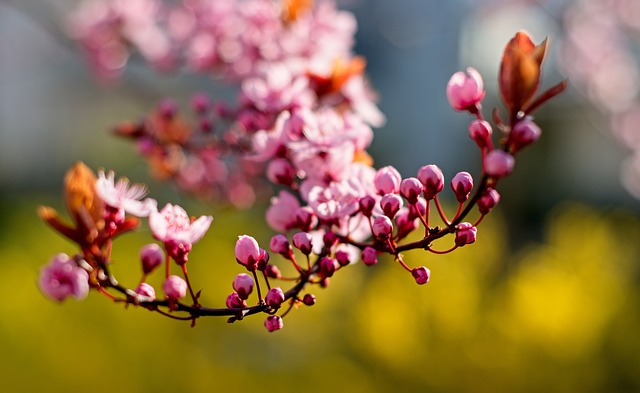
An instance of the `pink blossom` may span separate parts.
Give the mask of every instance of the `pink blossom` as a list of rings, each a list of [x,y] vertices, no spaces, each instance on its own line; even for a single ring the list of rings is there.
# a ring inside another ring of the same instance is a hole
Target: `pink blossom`
[[[281,317],[277,315],[271,315],[266,318],[264,325],[269,332],[273,332],[277,330],[279,330],[283,328],[283,322]]]
[[[132,214],[139,217],[146,217],[157,208],[157,202],[153,199],[148,198],[143,201],[139,200],[147,194],[147,190],[145,186],[137,184],[129,184],[128,178],[120,178],[116,184],[114,172],[110,171],[107,175],[101,170],[98,175],[98,179],[96,183],[96,191],[102,200],[109,206],[116,209],[122,209],[128,213]]]
[[[270,248],[273,252],[281,254],[288,254],[291,250],[291,246],[287,238],[284,234],[277,234],[272,237],[270,244]]]
[[[268,306],[275,309],[279,308],[284,301],[285,301],[285,297],[284,293],[280,287],[274,287],[270,289],[265,298],[265,301]]]
[[[483,193],[478,200],[477,203],[480,213],[484,215],[490,212],[497,204],[500,200],[500,194],[496,190],[492,188],[487,188]]]
[[[394,218],[396,214],[403,205],[403,200],[399,195],[395,194],[387,194],[381,198],[380,202],[380,206],[385,215],[390,218]]]
[[[515,160],[512,155],[502,150],[496,149],[487,154],[484,160],[484,168],[487,174],[497,178],[507,176],[511,173],[515,164]]]
[[[408,177],[410,178],[403,179],[400,185],[400,193],[408,202],[410,204],[416,203],[420,194],[423,192],[424,187],[422,183],[418,179],[414,177]]]
[[[247,299],[249,295],[250,295],[252,291],[254,286],[254,282],[253,278],[249,275],[245,273],[240,273],[234,278],[233,283],[233,288],[238,294],[241,299]]]
[[[225,305],[229,308],[243,308],[247,307],[247,304],[245,300],[241,298],[237,292],[232,292],[226,299]]]
[[[147,299],[139,299],[142,300],[150,300],[152,301],[156,299],[155,289],[150,285],[146,283],[143,282],[138,285],[135,290],[136,294],[140,295],[138,296],[149,298]]]
[[[458,224],[456,228],[455,239],[455,244],[459,247],[476,242],[477,228],[471,224],[467,222],[463,222]]]
[[[146,245],[141,249],[140,253],[140,257],[144,274],[148,274],[155,270],[165,259],[165,255],[160,246],[155,243],[151,243]]]
[[[401,175],[394,167],[390,166],[386,166],[378,170],[374,178],[374,184],[379,194],[383,195],[392,193],[396,195],[399,191],[400,183],[402,179]]]
[[[312,235],[307,232],[298,232],[293,235],[292,241],[293,239],[293,245],[298,249],[304,254],[306,255],[310,254],[313,248],[313,239]]]
[[[423,166],[418,170],[417,177],[424,186],[424,195],[425,199],[430,200],[434,198],[437,194],[443,190],[444,186],[444,176],[440,168],[433,164]]]
[[[320,261],[320,270],[321,274],[325,277],[331,277],[340,266],[340,265],[336,259],[328,257],[323,257]]]
[[[492,134],[492,129],[491,124],[484,120],[475,120],[470,123],[469,128],[469,135],[472,140],[474,140],[478,147],[483,148],[487,147],[491,145],[490,139]]]
[[[155,211],[150,214],[149,219],[149,226],[155,238],[163,242],[168,253],[177,263],[181,264],[186,263],[188,253],[191,249],[193,244],[200,240],[208,230],[213,219],[211,216],[202,216],[195,220],[190,219],[186,212],[181,206],[168,204],[160,211]]]
[[[38,283],[42,292],[50,298],[60,302],[69,297],[74,297],[79,300],[85,299],[89,291],[88,273],[78,265],[64,253],[56,254],[50,261],[49,264],[41,269]]]
[[[166,278],[163,284],[163,289],[167,297],[171,300],[177,300],[185,297],[187,292],[188,288],[186,281],[180,277],[175,275],[171,275],[167,278]]]
[[[528,117],[523,120],[515,124],[510,133],[509,138],[509,144],[512,148],[514,152],[519,150],[528,145],[538,140],[541,135],[541,128],[530,118]]]
[[[267,223],[276,231],[285,231],[295,226],[296,222],[296,212],[300,205],[298,199],[292,194],[286,191],[280,191],[277,197],[271,197],[271,206],[267,209],[266,216]]]
[[[389,217],[383,215],[376,217],[372,225],[373,233],[377,238],[384,239],[388,239],[391,235],[392,230],[393,232],[393,225]]]
[[[411,270],[412,275],[415,279],[417,284],[422,285],[428,283],[430,279],[430,270],[424,266],[420,266],[415,268]]]
[[[243,235],[238,237],[235,247],[235,256],[238,263],[246,267],[249,271],[253,271],[259,268],[259,264],[263,261],[266,256],[266,251],[259,247],[258,243],[252,236]]]
[[[469,67],[466,74],[462,72],[458,72],[453,75],[449,81],[446,89],[447,97],[451,106],[455,109],[460,111],[465,110],[475,111],[477,106],[485,96],[482,77],[474,68]]]
[[[373,247],[365,247],[363,251],[362,250],[361,258],[364,264],[368,266],[370,266],[374,265],[378,263],[377,252]]]
[[[455,175],[451,181],[451,187],[456,197],[457,201],[461,203],[466,201],[468,199],[470,192],[473,188],[473,179],[471,175],[467,172],[460,172]]]

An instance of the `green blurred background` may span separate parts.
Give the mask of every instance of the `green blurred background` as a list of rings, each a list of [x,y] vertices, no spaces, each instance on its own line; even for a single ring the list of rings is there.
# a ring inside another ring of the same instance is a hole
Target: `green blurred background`
[[[285,329],[269,335],[258,316],[230,325],[222,318],[201,319],[195,328],[134,307],[123,308],[94,293],[85,301],[56,304],[44,298],[35,286],[39,270],[56,252],[75,253],[74,247],[37,220],[34,209],[42,203],[62,209],[61,181],[65,168],[80,158],[94,168],[113,168],[135,181],[148,182],[159,203],[182,203],[192,215],[214,214],[214,226],[191,254],[189,269],[195,287],[204,289],[203,304],[222,305],[239,268],[231,254],[237,235],[249,232],[265,245],[272,234],[263,224],[261,207],[241,212],[190,200],[167,185],[148,179],[145,166],[129,145],[108,135],[109,128],[122,119],[135,119],[166,94],[183,100],[199,89],[219,95],[220,88],[206,79],[182,75],[154,75],[141,66],[133,66],[120,86],[99,86],[87,71],[78,52],[66,42],[60,30],[68,3],[29,0],[0,2],[0,186],[0,267],[3,297],[0,306],[0,379],[5,392],[124,392],[169,391],[192,392],[243,391],[316,392],[339,391],[364,392],[640,392],[640,203],[627,195],[618,182],[619,164],[627,153],[605,131],[603,116],[585,103],[579,92],[571,91],[539,115],[545,131],[542,142],[524,152],[513,176],[503,183],[503,203],[479,227],[478,242],[444,257],[415,252],[405,255],[412,265],[426,264],[432,271],[431,283],[420,287],[390,260],[371,268],[356,264],[337,275],[326,290],[314,290],[318,304],[295,310],[285,318]],[[493,65],[475,64],[474,53],[502,47],[513,28],[482,45],[469,38],[469,26],[478,27],[477,35],[497,26],[465,1],[401,1],[388,13],[384,1],[353,1],[345,2],[359,17],[358,51],[368,57],[373,82],[382,95],[381,107],[390,119],[386,128],[378,132],[372,150],[378,166],[396,163],[407,176],[424,163],[438,162],[449,178],[457,171],[477,167],[477,159],[464,130],[468,118],[445,108],[444,85],[452,72],[472,64],[492,76],[499,55],[486,56]],[[138,279],[137,251],[150,238],[147,228],[119,240],[114,251],[114,269],[123,283],[133,287]],[[534,7],[517,21],[541,37],[555,31]],[[551,61],[546,74],[547,85],[561,78]],[[488,97],[487,108],[497,101],[495,96]]]

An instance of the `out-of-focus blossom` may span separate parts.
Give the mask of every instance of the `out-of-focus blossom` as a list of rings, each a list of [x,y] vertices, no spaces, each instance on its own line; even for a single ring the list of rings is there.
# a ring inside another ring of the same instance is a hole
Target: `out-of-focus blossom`
[[[87,272],[76,264],[68,255],[61,253],[55,256],[50,260],[49,264],[42,268],[40,274],[38,282],[40,288],[43,293],[50,298],[57,301],[62,301],[69,297],[74,297],[79,300],[85,299],[89,291],[89,276]]]
[[[186,281],[180,277],[175,275],[171,275],[166,278],[163,284],[163,290],[166,296],[171,300],[178,300],[186,296],[188,288]]]
[[[140,200],[147,194],[147,190],[145,186],[137,184],[130,184],[127,178],[121,178],[115,183],[115,175],[113,171],[109,171],[107,175],[100,170],[96,184],[96,191],[105,204],[116,209],[122,209],[128,213],[132,214],[139,217],[146,217],[157,208],[157,202],[153,199],[148,198],[143,201]]]

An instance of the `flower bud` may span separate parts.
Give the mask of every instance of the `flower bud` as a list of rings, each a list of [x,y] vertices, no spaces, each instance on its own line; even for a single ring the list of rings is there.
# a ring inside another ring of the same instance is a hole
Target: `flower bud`
[[[449,103],[454,109],[460,111],[467,110],[474,113],[477,111],[477,106],[485,96],[482,77],[474,68],[469,67],[466,74],[462,72],[457,72],[451,77],[447,85],[446,92]]]
[[[496,190],[492,188],[488,188],[480,197],[477,202],[480,213],[484,215],[490,212],[497,204],[500,200],[500,194]]]
[[[485,148],[490,146],[490,140],[492,133],[492,129],[491,124],[484,120],[475,120],[470,123],[469,128],[469,135],[472,140],[476,143],[479,148]]]
[[[162,249],[157,243],[151,243],[146,245],[141,249],[140,253],[140,257],[142,264],[143,274],[149,274],[157,268],[164,261],[165,257],[164,251]]]
[[[437,194],[443,190],[444,186],[444,177],[442,171],[436,165],[430,164],[431,165],[422,166],[418,171],[417,177],[424,186],[424,197],[428,200],[433,199]]]
[[[515,158],[510,154],[502,150],[496,149],[487,154],[484,160],[484,168],[486,173],[490,176],[498,178],[508,176],[512,171],[515,164]]]
[[[341,250],[339,250],[335,252],[335,258],[339,264],[341,266],[345,266],[350,264],[350,256],[348,252]]]
[[[406,236],[413,231],[418,227],[417,217],[412,216],[409,209],[401,209],[401,211],[397,214],[395,219],[396,223],[397,231],[397,238],[402,238]]]
[[[177,300],[185,297],[188,289],[187,284],[184,279],[175,275],[171,275],[164,281],[163,285],[163,289],[167,297],[171,300]]]
[[[386,166],[378,170],[374,178],[374,185],[378,193],[382,195],[393,193],[398,193],[400,185],[402,179],[400,174],[394,167],[390,166]]]
[[[359,199],[359,209],[362,214],[367,217],[371,217],[373,209],[375,205],[375,200],[372,196],[368,195],[367,195]]]
[[[339,241],[338,237],[335,232],[331,231],[328,231],[324,233],[323,237],[323,241],[325,249],[329,249]]]
[[[377,251],[372,247],[365,247],[361,254],[361,256],[362,260],[365,265],[370,266],[374,265],[378,263],[377,255]]]
[[[409,204],[413,204],[417,201],[418,197],[423,191],[424,187],[422,183],[418,179],[414,177],[410,177],[403,180],[400,185],[400,194],[407,200]]]
[[[430,278],[430,270],[424,266],[420,266],[413,269],[412,269],[411,273],[413,277],[414,277],[417,284],[422,285],[428,283]]]
[[[283,328],[283,321],[281,317],[276,315],[271,315],[266,318],[264,325],[269,332],[273,332],[275,331]]]
[[[148,298],[152,301],[156,299],[155,291],[153,287],[153,286],[143,282],[138,285],[135,290],[135,293],[143,297],[147,297]]]
[[[243,235],[238,237],[235,247],[235,254],[237,262],[247,268],[247,270],[252,271],[256,270],[258,263],[266,257],[266,252],[260,248],[257,241],[252,236]]]
[[[456,228],[455,239],[455,244],[459,247],[469,244],[474,243],[476,239],[477,229],[476,227],[467,222],[463,222],[458,224]]]
[[[232,292],[226,299],[226,304],[227,308],[243,308],[247,307],[247,303],[241,298],[237,292]]]
[[[309,231],[317,225],[318,220],[314,212],[310,206],[304,206],[306,207],[301,207],[297,209],[295,214],[296,218],[296,226],[304,231]]]
[[[526,117],[525,119],[515,124],[510,133],[508,142],[513,153],[538,140],[541,134],[541,129],[536,123],[532,121],[530,117]]]
[[[320,261],[320,271],[324,277],[331,277],[340,266],[340,265],[336,259],[328,257],[323,257]]]
[[[59,253],[52,258],[47,266],[43,267],[40,274],[38,283],[41,291],[50,298],[57,301],[62,301],[66,298],[72,296],[79,300],[83,299],[88,295],[89,289],[89,276],[87,271],[78,266],[76,262],[70,258],[67,254]]]
[[[253,278],[249,275],[245,273],[239,273],[234,279],[232,284],[233,288],[238,294],[239,297],[244,300],[248,298],[252,291],[254,286],[254,282]]]
[[[265,301],[268,306],[275,309],[279,308],[285,299],[284,293],[280,287],[274,287],[270,289],[265,298]]]
[[[409,215],[408,217],[411,219],[415,219],[421,217],[425,217],[426,215],[426,201],[423,197],[419,197],[416,202],[408,207]]]
[[[372,228],[374,236],[380,239],[384,240],[389,239],[393,230],[393,225],[389,217],[383,215],[376,217],[372,225]]]
[[[284,234],[275,234],[271,239],[270,244],[270,248],[274,253],[283,254],[283,255],[288,254],[291,250],[291,246],[287,238]]]
[[[465,202],[468,198],[471,191],[473,187],[473,179],[471,175],[467,172],[460,172],[455,175],[451,181],[451,187],[456,197],[457,201],[461,203]]]
[[[310,233],[304,232],[298,232],[293,235],[293,243],[294,247],[298,248],[303,254],[308,255],[312,252],[312,237]]]
[[[393,218],[402,206],[403,202],[402,198],[396,194],[387,194],[382,197],[380,201],[380,206],[387,217]]]
[[[307,294],[304,295],[302,301],[304,305],[310,306],[314,305],[316,303],[316,299],[315,295],[307,293]]]
[[[272,278],[279,279],[283,276],[277,266],[268,263],[264,270],[264,274],[265,273],[267,277]]]
[[[275,184],[278,184],[286,186],[293,184],[296,176],[296,171],[292,164],[288,160],[281,158],[277,158],[270,162],[267,168],[267,178]]]

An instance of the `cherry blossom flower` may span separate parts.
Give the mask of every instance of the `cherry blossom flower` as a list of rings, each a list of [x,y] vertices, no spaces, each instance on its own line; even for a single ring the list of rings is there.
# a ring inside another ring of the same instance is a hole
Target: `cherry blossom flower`
[[[121,209],[129,213],[139,217],[145,217],[157,209],[157,203],[154,199],[148,198],[143,201],[140,200],[147,194],[147,190],[145,186],[137,184],[130,184],[127,178],[120,178],[116,183],[114,172],[110,170],[106,176],[103,171],[99,171],[96,186],[96,192],[106,205],[116,209]]]

